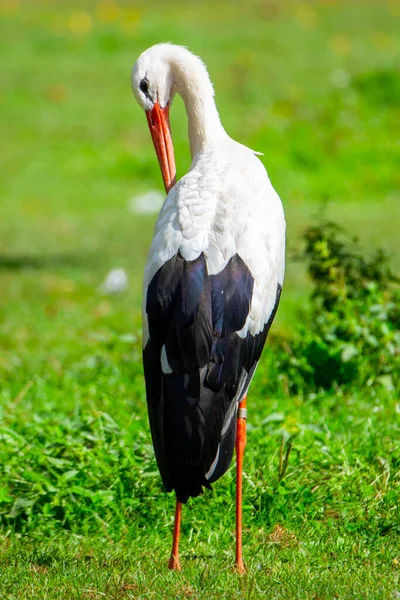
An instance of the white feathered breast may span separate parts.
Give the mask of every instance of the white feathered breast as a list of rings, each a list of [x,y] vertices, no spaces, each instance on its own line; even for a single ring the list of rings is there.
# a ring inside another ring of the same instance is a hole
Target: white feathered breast
[[[285,220],[281,201],[271,184],[263,165],[251,150],[229,138],[219,145],[198,156],[189,171],[169,193],[159,214],[144,276],[144,302],[148,285],[160,267],[179,252],[186,261],[193,261],[203,252],[206,259],[207,269],[210,275],[219,273],[237,252],[249,269],[254,279],[253,294],[249,314],[245,325],[238,335],[244,338],[249,331],[253,336],[261,331],[268,320],[275,305],[277,284],[282,285],[284,276]],[[143,305],[143,346],[147,344],[148,332],[146,311]]]

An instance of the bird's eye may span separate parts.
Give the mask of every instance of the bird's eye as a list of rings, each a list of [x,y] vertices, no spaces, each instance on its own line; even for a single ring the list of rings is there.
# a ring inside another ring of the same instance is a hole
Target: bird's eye
[[[147,79],[145,78],[144,77],[141,81],[139,86],[142,92],[146,95],[148,95],[149,89],[149,84]]]

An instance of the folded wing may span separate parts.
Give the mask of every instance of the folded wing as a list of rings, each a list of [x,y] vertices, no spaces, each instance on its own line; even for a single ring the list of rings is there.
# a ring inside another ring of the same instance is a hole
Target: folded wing
[[[273,309],[270,315],[262,315],[263,329],[254,335],[241,333],[249,314],[255,282],[251,272],[238,254],[233,256],[218,274],[208,275],[206,258],[202,252],[194,261],[185,261],[179,252],[155,272],[147,288],[144,317],[147,321],[149,336],[143,352],[148,407],[151,431],[157,460],[164,484],[168,491],[175,490],[179,501],[186,502],[189,496],[199,496],[203,486],[208,487],[226,471],[231,461],[235,441],[237,404],[246,392],[260,356],[279,301],[281,285],[269,290],[274,296]]]

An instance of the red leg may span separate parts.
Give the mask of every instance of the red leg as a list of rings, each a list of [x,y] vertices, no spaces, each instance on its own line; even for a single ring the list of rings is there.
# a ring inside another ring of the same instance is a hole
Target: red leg
[[[236,448],[237,461],[236,468],[236,554],[235,568],[239,574],[245,573],[245,568],[243,560],[242,547],[242,477],[243,459],[246,442],[246,418],[247,414],[246,407],[246,397],[239,403],[237,425]]]
[[[179,559],[179,543],[180,533],[181,519],[182,503],[176,500],[175,518],[173,536],[173,543],[172,547],[171,554],[168,565],[169,569],[174,570],[181,570]]]

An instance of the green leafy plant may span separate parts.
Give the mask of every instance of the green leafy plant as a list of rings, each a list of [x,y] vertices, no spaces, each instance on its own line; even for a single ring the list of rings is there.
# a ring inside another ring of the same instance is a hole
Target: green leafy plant
[[[367,255],[359,244],[337,225],[331,222],[323,222],[307,229],[304,235],[305,245],[304,257],[308,264],[308,272],[314,287],[311,302],[311,310],[307,317],[307,325],[301,327],[300,334],[289,348],[285,348],[285,356],[280,359],[281,370],[286,370],[290,387],[297,392],[301,388],[309,390],[326,389],[351,383],[366,386],[382,385],[390,392],[399,386],[400,358],[400,304],[399,279],[392,273],[387,255],[381,249]]]

